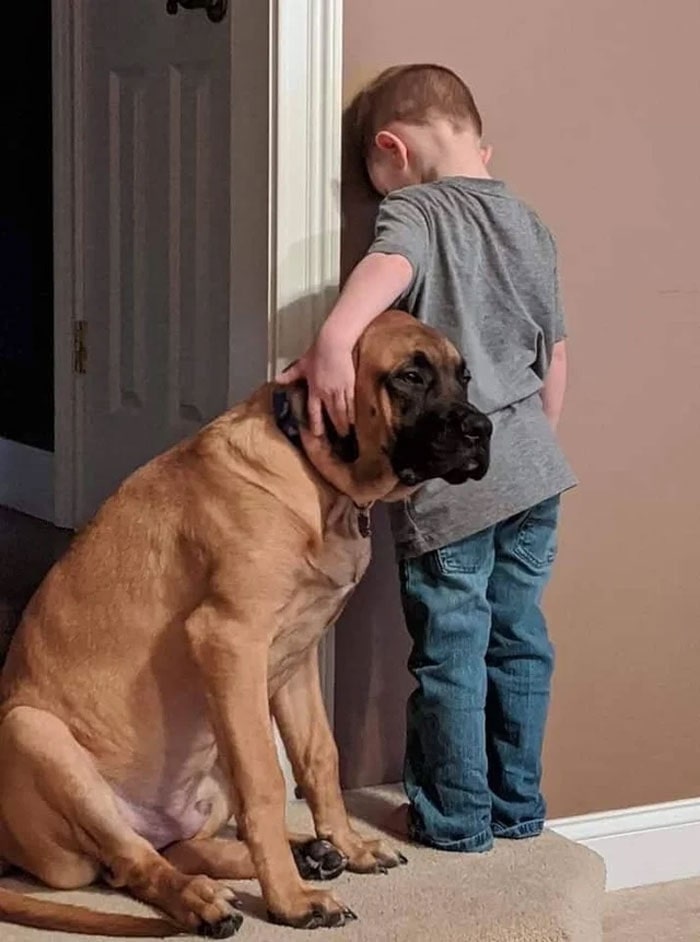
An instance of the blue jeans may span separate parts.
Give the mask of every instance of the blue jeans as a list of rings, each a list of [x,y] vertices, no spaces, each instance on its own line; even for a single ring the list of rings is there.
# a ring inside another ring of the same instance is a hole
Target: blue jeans
[[[410,802],[409,822],[412,837],[423,844],[452,851],[488,851],[495,837],[523,838],[541,833],[545,817],[545,804],[541,791],[541,757],[554,657],[540,603],[556,553],[559,498],[555,497],[477,534],[417,558],[400,562],[403,607],[414,646],[408,664],[418,684],[408,703],[404,785]]]

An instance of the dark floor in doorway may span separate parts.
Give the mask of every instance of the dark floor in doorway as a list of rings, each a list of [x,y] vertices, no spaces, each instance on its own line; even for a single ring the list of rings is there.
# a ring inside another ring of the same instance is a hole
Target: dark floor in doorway
[[[4,659],[6,651],[24,608],[47,571],[68,545],[73,535],[71,531],[60,529],[45,522],[7,508],[0,507],[0,664]]]

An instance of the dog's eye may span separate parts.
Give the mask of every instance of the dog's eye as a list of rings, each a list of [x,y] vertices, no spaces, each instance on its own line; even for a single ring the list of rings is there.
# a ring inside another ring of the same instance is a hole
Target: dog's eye
[[[422,375],[418,371],[412,370],[408,370],[401,373],[401,379],[409,383],[416,385],[422,385],[424,382]]]

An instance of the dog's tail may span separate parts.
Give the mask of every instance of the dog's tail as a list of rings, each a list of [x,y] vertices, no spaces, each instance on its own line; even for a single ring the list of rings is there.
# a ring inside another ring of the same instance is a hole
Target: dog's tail
[[[0,888],[0,921],[36,928],[74,933],[121,937],[163,937],[179,935],[182,931],[165,919],[99,912],[85,907],[54,902]]]

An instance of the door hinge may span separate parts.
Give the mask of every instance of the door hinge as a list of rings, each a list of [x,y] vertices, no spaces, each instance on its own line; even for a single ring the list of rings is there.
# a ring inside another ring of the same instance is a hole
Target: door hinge
[[[85,320],[75,320],[73,328],[73,371],[77,374],[85,374],[87,365],[87,347],[86,343],[87,323]]]

